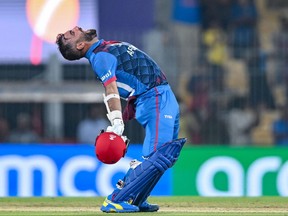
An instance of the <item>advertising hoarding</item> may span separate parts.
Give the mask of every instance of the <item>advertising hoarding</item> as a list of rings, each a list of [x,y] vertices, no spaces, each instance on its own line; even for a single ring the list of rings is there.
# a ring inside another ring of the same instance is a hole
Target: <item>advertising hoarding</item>
[[[25,197],[36,196],[106,196],[113,190],[116,182],[124,176],[129,167],[129,162],[133,159],[141,159],[141,145],[130,145],[127,156],[114,165],[105,165],[98,161],[94,154],[94,146],[86,145],[49,145],[45,144],[33,145],[8,145],[0,145],[0,197],[15,196]],[[160,196],[178,195],[235,197],[248,196],[288,196],[288,148],[254,148],[250,147],[240,148],[218,147],[185,147],[182,151],[178,162],[162,176],[158,185],[154,189],[151,195]]]
[[[182,152],[179,160],[173,169],[173,195],[189,195],[212,196],[261,196],[265,195],[278,196],[288,196],[288,148],[260,148],[246,147],[240,148],[218,147],[194,147],[192,148],[187,148]]]
[[[13,196],[27,197],[36,196],[105,196],[112,192],[118,180],[123,178],[129,167],[129,162],[133,159],[141,160],[142,145],[131,145],[128,150],[127,156],[121,159],[117,164],[111,165],[105,165],[96,159],[94,151],[94,146],[86,145],[48,145],[42,144],[40,145],[0,145],[0,197]],[[159,183],[153,191],[152,195],[172,195],[172,184],[171,169],[161,178]]]

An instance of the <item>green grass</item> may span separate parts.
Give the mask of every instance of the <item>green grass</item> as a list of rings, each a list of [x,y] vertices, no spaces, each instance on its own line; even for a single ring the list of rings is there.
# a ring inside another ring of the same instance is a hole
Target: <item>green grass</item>
[[[156,203],[160,205],[160,210],[156,213],[134,213],[138,216],[147,215],[163,216],[161,215],[180,216],[197,215],[201,216],[212,215],[222,215],[226,216],[239,215],[251,216],[266,215],[275,215],[288,216],[288,198],[278,197],[241,198],[209,198],[185,196],[175,196],[173,197],[153,197],[148,200],[152,203]],[[24,215],[22,216],[47,215],[107,215],[99,210],[104,198],[102,197],[97,197],[93,198],[0,198],[0,215]],[[119,215],[126,215],[131,216],[133,213],[127,214],[116,214]]]

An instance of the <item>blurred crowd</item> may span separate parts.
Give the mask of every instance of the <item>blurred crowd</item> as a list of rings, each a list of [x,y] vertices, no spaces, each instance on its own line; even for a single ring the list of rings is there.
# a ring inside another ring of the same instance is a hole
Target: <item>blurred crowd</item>
[[[21,143],[25,144],[36,143],[51,143],[58,142],[75,143],[90,144],[94,144],[96,138],[100,131],[107,128],[111,124],[106,117],[106,110],[104,105],[98,104],[88,104],[86,107],[81,109],[82,115],[78,115],[74,112],[74,116],[71,116],[72,119],[76,117],[76,123],[74,123],[72,127],[73,135],[68,136],[61,139],[57,139],[46,137],[45,136],[43,121],[40,115],[34,110],[31,112],[19,112],[15,117],[15,122],[11,121],[9,122],[7,118],[6,119],[4,114],[0,112],[0,143]]]
[[[180,136],[188,137],[188,143],[192,145],[228,145],[237,146],[260,145],[269,145],[288,146],[288,107],[287,103],[288,91],[288,60],[288,17],[285,12],[277,14],[277,32],[263,32],[263,24],[265,20],[259,8],[259,1],[247,0],[159,0],[155,6],[155,28],[145,34],[142,48],[156,60],[167,74],[170,84],[177,94],[181,107],[181,127]],[[5,112],[0,113],[0,142],[34,143],[51,141],[44,136],[43,128],[39,130],[39,121],[33,112],[28,113],[19,112],[12,125],[5,117]],[[86,110],[75,121],[70,141],[76,143],[93,143],[100,130],[106,128],[109,123],[105,115],[105,106],[97,104],[90,104]],[[262,38],[265,33],[271,35],[269,43],[273,49],[266,49]],[[127,134],[132,136],[136,133],[128,127]]]
[[[174,1],[174,24],[183,25],[187,28],[193,28],[199,37],[196,44],[190,44],[182,38],[178,37],[178,45],[183,47],[183,53],[188,49],[193,49],[193,64],[183,68],[181,72],[184,77],[181,82],[185,84],[179,95],[183,103],[182,118],[183,135],[189,138],[189,143],[196,144],[201,144],[245,146],[250,145],[287,145],[288,129],[287,107],[286,103],[287,92],[287,32],[287,17],[284,13],[279,15],[279,30],[273,34],[271,43],[274,49],[270,51],[264,50],[261,41],[261,33],[260,29],[261,17],[255,1],[251,0],[237,0],[233,1],[225,0],[203,0],[201,1]],[[280,86],[284,89],[281,100],[275,96]],[[269,76],[271,62],[275,65],[272,71],[273,76]],[[195,16],[182,15],[189,10]],[[181,65],[185,64],[182,57],[178,64]],[[178,36],[182,34],[181,30],[177,29]],[[187,68],[191,68],[187,74]]]

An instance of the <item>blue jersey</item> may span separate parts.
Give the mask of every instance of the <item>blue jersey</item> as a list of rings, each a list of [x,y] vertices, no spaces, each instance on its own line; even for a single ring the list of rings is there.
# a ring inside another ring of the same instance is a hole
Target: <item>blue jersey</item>
[[[106,86],[113,81],[116,81],[119,93],[122,98],[126,99],[132,96],[138,96],[157,86],[167,84],[167,80],[166,77],[157,64],[145,53],[129,43],[117,41],[105,41],[102,39],[97,42],[90,47],[85,56],[89,61],[98,79]]]

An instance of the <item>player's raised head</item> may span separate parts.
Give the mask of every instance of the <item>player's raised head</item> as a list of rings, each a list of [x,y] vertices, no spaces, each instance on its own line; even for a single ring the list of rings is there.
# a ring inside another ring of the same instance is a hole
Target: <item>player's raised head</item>
[[[91,42],[93,39],[97,38],[97,33],[95,29],[90,29],[85,31],[81,28],[77,26],[72,29],[67,31],[64,33],[60,33],[58,34],[56,39],[56,43],[58,46],[60,52],[65,59],[70,60],[77,60],[83,57],[84,57],[85,53],[87,50],[87,43]]]

